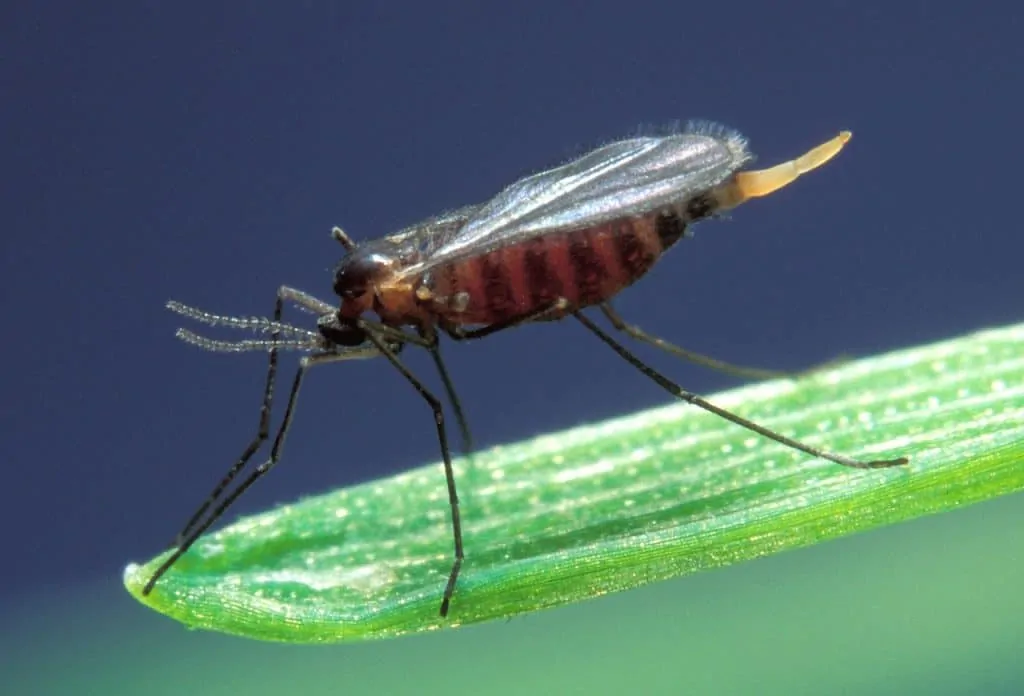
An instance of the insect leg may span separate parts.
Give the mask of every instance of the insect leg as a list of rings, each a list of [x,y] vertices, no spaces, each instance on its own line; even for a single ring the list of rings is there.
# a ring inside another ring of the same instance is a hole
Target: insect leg
[[[147,596],[154,587],[156,583],[223,514],[242,494],[260,478],[272,469],[277,462],[287,433],[291,425],[299,391],[306,371],[310,366],[347,359],[351,356],[340,354],[320,354],[304,357],[301,361],[293,381],[283,419],[274,439],[269,458],[254,469],[238,486],[221,500],[220,495],[228,484],[238,473],[242,466],[236,464],[215,491],[216,495],[212,496],[204,505],[203,511],[219,500],[219,502],[201,524],[191,524],[187,534],[180,540],[172,554],[157,568],[144,587],[142,593]],[[263,437],[258,437],[246,452],[241,463],[243,465],[266,437],[266,426],[268,421],[261,416],[260,432]],[[269,398],[264,399],[265,410],[269,415]],[[270,372],[276,371],[276,361],[273,368]],[[270,387],[267,393],[273,393]]]
[[[713,357],[688,350],[646,332],[637,325],[626,323],[609,303],[601,303],[600,308],[614,328],[637,340],[652,345],[666,352],[689,362],[734,376],[755,379],[766,379],[798,375],[802,372],[792,371],[774,370],[738,365],[719,360]]]
[[[415,333],[410,333],[398,328],[390,326],[381,322],[361,318],[357,324],[369,333],[373,333],[378,339],[386,340],[398,345],[411,344],[422,348],[431,349],[436,342],[436,338],[425,335],[421,332]],[[391,349],[394,350],[394,344]]]
[[[260,413],[257,433],[238,459],[191,517],[170,546],[180,546],[183,540],[190,535],[200,518],[218,499],[268,437],[272,402],[278,362],[278,351],[272,348],[269,352],[269,363]],[[281,322],[285,302],[290,301],[303,308],[322,314],[325,307],[330,311],[329,305],[299,290],[286,286],[278,288],[273,316],[273,321],[277,323]],[[278,332],[271,332],[272,341],[278,337]]]
[[[440,345],[436,332],[427,333],[424,329],[419,329],[420,336],[433,344],[428,349],[434,362],[449,401],[453,408],[459,428],[462,442],[463,454],[470,455],[474,450],[472,435],[459,398],[440,352]]]
[[[367,337],[403,376],[429,405],[433,413],[444,466],[451,513],[454,550],[454,558],[440,607],[440,616],[446,617],[464,557],[461,523],[459,503],[441,402],[399,359],[386,343],[386,339],[376,334],[372,329],[372,323],[360,319],[359,326],[367,330]]]
[[[829,452],[806,444],[778,433],[715,405],[703,398],[682,388],[640,360],[587,317],[577,310],[572,314],[589,330],[630,364],[664,389],[678,398],[771,440],[818,458],[822,458],[849,467],[866,469],[887,467],[905,464],[909,461],[905,458],[886,460],[861,461]]]
[[[227,472],[181,530],[172,545],[180,548],[184,540],[190,536],[199,520],[230,484],[268,437],[272,403],[278,363],[278,351],[272,348],[269,352],[269,362],[261,406],[257,433],[234,464]],[[274,322],[281,322],[284,300],[284,294],[279,290],[277,294],[273,316]],[[148,593],[158,576],[153,576],[143,593]],[[277,337],[277,332],[272,332],[272,339]]]
[[[441,378],[447,395],[453,406],[459,427],[465,453],[470,453],[473,449],[472,439],[461,403],[440,353],[438,337],[435,332],[420,327],[415,335],[398,328],[370,320],[363,319],[361,324],[379,337],[396,341],[400,346],[409,343],[427,349],[430,353]]]

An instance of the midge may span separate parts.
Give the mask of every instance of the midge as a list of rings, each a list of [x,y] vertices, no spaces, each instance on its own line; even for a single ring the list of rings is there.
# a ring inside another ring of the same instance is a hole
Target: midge
[[[462,208],[374,241],[358,244],[337,227],[332,234],[347,252],[335,270],[333,288],[341,303],[332,305],[288,286],[279,289],[272,319],[218,316],[170,301],[169,309],[208,325],[248,329],[269,334],[269,338],[227,341],[209,339],[181,329],[178,337],[205,350],[221,352],[269,351],[269,363],[257,434],[178,535],[172,552],[142,590],[147,595],[158,580],[244,491],[276,464],[294,414],[299,387],[308,368],[318,364],[382,356],[391,363],[430,406],[436,427],[450,502],[454,557],[439,609],[446,616],[464,556],[458,499],[442,403],[397,357],[407,344],[429,351],[455,414],[467,452],[472,450],[468,426],[439,349],[442,333],[456,340],[478,339],[526,323],[572,317],[636,369],[676,397],[786,446],[848,467],[875,468],[906,464],[906,459],[859,461],[796,441],[725,410],[682,388],[643,362],[580,310],[597,306],[615,330],[683,358],[738,373],[765,374],[732,366],[679,348],[624,322],[608,303],[616,294],[645,275],[665,251],[687,235],[689,225],[757,197],[767,195],[833,158],[851,137],[846,131],[793,160],[759,171],[739,171],[752,158],[740,134],[705,124],[669,136],[633,138],[607,144],[567,164],[521,179],[484,204]],[[270,416],[278,359],[281,350],[304,351],[268,456],[229,492],[229,487],[270,434]],[[287,302],[319,315],[315,331],[282,322],[282,309]]]

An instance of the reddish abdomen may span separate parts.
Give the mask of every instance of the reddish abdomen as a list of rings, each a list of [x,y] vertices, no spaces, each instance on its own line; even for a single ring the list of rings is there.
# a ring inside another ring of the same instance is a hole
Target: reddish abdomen
[[[667,248],[682,236],[686,223],[674,212],[638,218],[625,219],[575,231],[538,237],[434,269],[430,287],[439,301],[434,310],[450,323],[457,325],[488,325],[526,315],[549,306],[559,298],[565,298],[571,308],[582,308],[606,301],[644,275]]]

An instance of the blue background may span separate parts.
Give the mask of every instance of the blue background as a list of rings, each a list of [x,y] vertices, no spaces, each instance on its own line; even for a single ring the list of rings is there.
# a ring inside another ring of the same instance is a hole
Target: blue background
[[[0,610],[28,619],[10,625],[5,639],[52,651],[99,630],[94,619],[42,621],[39,612],[66,604],[101,619],[111,643],[158,634],[178,647],[269,655],[267,647],[186,633],[136,604],[119,589],[121,567],[159,551],[242,448],[255,429],[265,357],[208,355],[173,339],[180,319],[161,308],[169,297],[222,314],[268,314],[278,285],[288,283],[330,300],[331,271],[340,252],[327,233],[337,223],[358,239],[374,238],[443,210],[486,199],[509,182],[609,139],[690,118],[711,119],[742,130],[763,165],[787,159],[847,128],[856,135],[841,157],[789,189],[702,227],[617,303],[624,316],[676,342],[727,360],[795,369],[844,353],[868,354],[1020,320],[1024,282],[1020,225],[1022,13],[1015,3],[739,3],[412,3],[216,3],[11,4],[0,22],[2,118],[2,385],[3,486],[0,490],[0,529],[4,530]],[[446,353],[480,446],[487,446],[663,403],[665,397],[575,324],[520,329],[477,344],[450,345]],[[366,362],[319,369],[307,384],[281,466],[232,511],[241,513],[436,460],[433,426],[424,406],[386,363]],[[644,352],[693,390],[711,392],[733,381]],[[149,693],[174,693],[181,675],[164,663],[158,684],[140,676]],[[689,579],[671,590],[691,597],[717,581]],[[791,554],[809,572],[830,572],[810,551]],[[593,628],[618,597],[586,609]],[[212,675],[196,693],[232,692]],[[1019,499],[999,513],[1021,523]],[[26,681],[19,694],[60,689]],[[521,641],[535,641],[528,621],[516,625]],[[425,373],[430,362],[414,355],[409,362]],[[581,630],[570,612],[563,630]]]

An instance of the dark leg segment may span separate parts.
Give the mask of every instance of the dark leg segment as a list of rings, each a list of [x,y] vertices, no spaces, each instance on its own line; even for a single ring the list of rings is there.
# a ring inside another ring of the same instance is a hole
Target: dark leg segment
[[[257,433],[238,459],[192,516],[170,546],[180,546],[185,538],[191,535],[193,529],[203,515],[219,498],[269,436],[269,430],[271,411],[278,361],[278,350],[270,349],[269,354],[269,363],[259,419]],[[287,286],[283,286],[278,289],[273,316],[274,322],[281,322],[285,302],[289,301],[310,311],[321,313],[332,310],[329,305],[306,293]],[[278,332],[272,332],[271,341],[278,337]]]
[[[248,460],[266,438],[269,419],[270,403],[273,387],[268,387],[264,402],[265,416],[261,415],[260,433],[243,455],[242,459],[232,468],[187,526],[174,551],[157,569],[143,588],[143,595],[149,594],[157,582],[166,572],[224,513],[242,494],[277,463],[287,433],[291,424],[300,387],[306,370],[313,365],[347,359],[347,356],[327,354],[303,358],[293,381],[283,420],[274,439],[269,458],[258,466],[233,490],[221,500],[221,494],[240,471]],[[220,501],[201,524],[196,524],[202,514],[219,499]],[[273,385],[273,376],[276,369],[276,361],[272,361],[271,375],[268,384]]]
[[[437,334],[433,330],[429,332],[421,328],[415,335],[394,327],[370,320],[360,319],[362,326],[379,337],[389,340],[400,346],[407,344],[411,344],[427,349],[430,353],[441,378],[445,391],[454,409],[459,427],[465,453],[469,455],[473,450],[472,437],[459,399],[445,364],[441,356]]]
[[[190,537],[200,519],[218,499],[268,437],[272,403],[278,363],[278,351],[272,348],[269,352],[269,363],[260,412],[257,433],[238,459],[187,522],[184,528],[180,531],[172,545],[178,547],[180,552],[177,556],[184,552],[181,548],[185,539]],[[276,299],[273,317],[274,322],[281,322],[285,295],[279,289]],[[143,594],[148,594],[156,580],[167,569],[163,568],[151,579],[144,589]],[[278,335],[275,331],[271,339],[276,339]]]
[[[461,437],[463,454],[470,455],[474,450],[472,435],[459,398],[441,355],[436,333],[431,336],[426,334],[421,330],[419,336],[432,341],[432,347],[428,348],[440,377],[448,399],[454,410]]]
[[[398,358],[384,340],[371,329],[367,331],[367,337],[377,348],[405,378],[429,405],[433,413],[444,466],[452,519],[454,550],[455,557],[444,592],[440,608],[440,616],[447,616],[451,600],[464,557],[460,512],[455,480],[441,402],[434,395]]]
[[[818,458],[822,458],[849,467],[866,469],[887,467],[906,464],[908,460],[904,458],[888,460],[861,461],[819,449],[782,435],[739,416],[717,406],[699,396],[684,389],[644,363],[578,310],[574,315],[580,323],[611,348],[630,364],[664,389],[676,397],[769,439]]]

